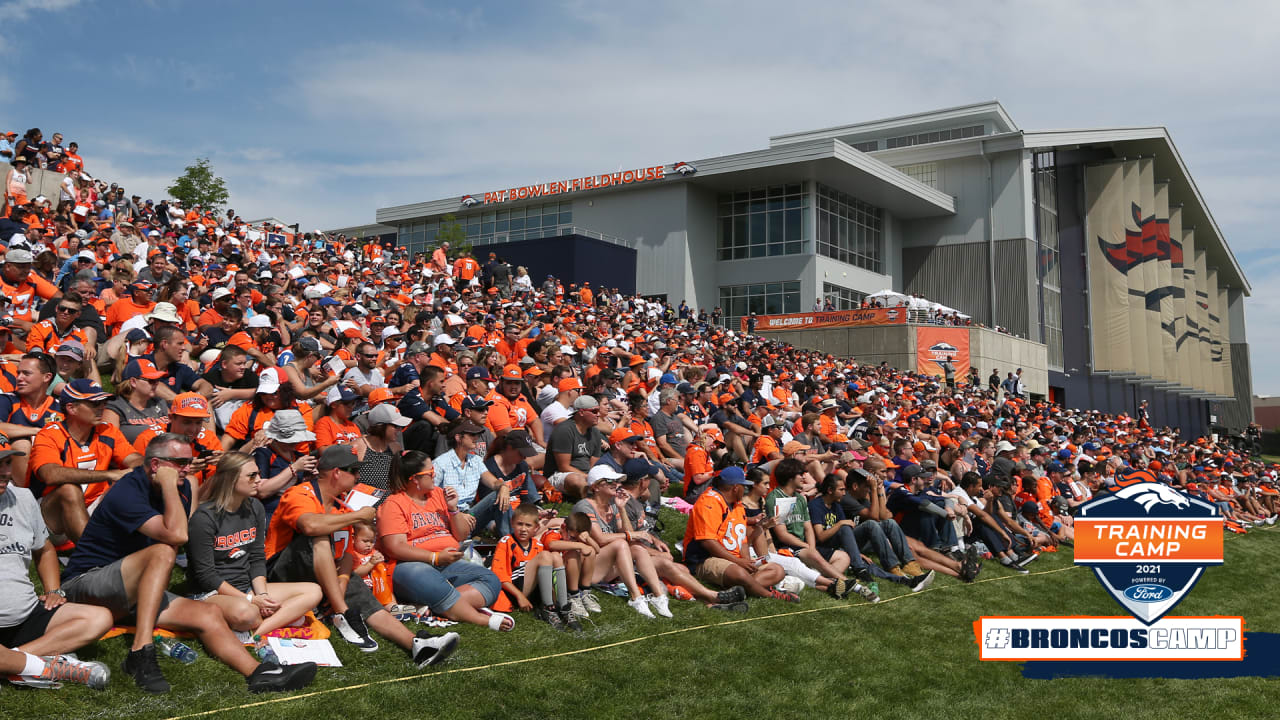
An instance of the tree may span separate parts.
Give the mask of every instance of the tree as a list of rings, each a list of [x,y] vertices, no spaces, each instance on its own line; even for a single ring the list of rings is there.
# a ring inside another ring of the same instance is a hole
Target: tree
[[[467,239],[465,226],[457,221],[456,215],[446,214],[441,220],[440,226],[436,240],[436,247],[446,242],[450,243],[450,254],[458,258],[464,254],[470,254],[472,247]]]
[[[167,188],[167,193],[172,197],[181,201],[185,207],[190,208],[199,203],[204,209],[219,209],[228,202],[229,195],[223,179],[214,175],[208,158],[197,158],[194,164],[186,167],[184,173],[176,179],[173,185]]]

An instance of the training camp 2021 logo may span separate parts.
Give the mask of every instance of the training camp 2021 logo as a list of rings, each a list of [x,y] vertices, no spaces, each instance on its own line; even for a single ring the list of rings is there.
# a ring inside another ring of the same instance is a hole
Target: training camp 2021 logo
[[[1102,586],[1131,617],[1063,616],[1041,617],[984,617],[973,624],[982,660],[1020,661],[1127,660],[1243,660],[1244,622],[1242,617],[1174,617],[1167,614],[1183,600],[1199,580],[1207,566],[1223,564],[1223,519],[1216,506],[1161,483],[1146,469],[1130,469],[1122,474],[1114,489],[1083,504],[1075,518],[1075,563],[1090,567]]]

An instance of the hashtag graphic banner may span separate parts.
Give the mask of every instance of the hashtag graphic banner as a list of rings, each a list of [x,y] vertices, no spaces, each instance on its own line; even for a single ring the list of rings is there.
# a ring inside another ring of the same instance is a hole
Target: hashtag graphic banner
[[[1244,621],[1242,617],[1166,617],[1149,626],[1132,617],[1063,616],[1059,617],[984,617],[974,623],[975,639],[979,647],[980,659],[986,661],[1100,660],[1167,661],[1241,661],[1244,657]]]

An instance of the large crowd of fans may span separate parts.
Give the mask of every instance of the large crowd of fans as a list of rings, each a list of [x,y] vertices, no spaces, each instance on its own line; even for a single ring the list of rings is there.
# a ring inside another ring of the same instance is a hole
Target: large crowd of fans
[[[756,597],[798,603],[807,592],[878,603],[882,584],[920,591],[942,575],[970,583],[982,573],[1024,573],[1039,554],[1072,546],[1074,509],[1094,496],[1138,480],[1164,483],[1217,505],[1236,533],[1277,519],[1276,472],[1210,437],[1185,438],[1176,428],[1153,427],[1144,407],[1120,416],[1039,402],[1012,377],[933,377],[824,354],[720,327],[710,315],[551,276],[537,281],[495,255],[441,245],[425,255],[326,234],[247,225],[234,211],[146,199],[87,174],[77,146],[32,130],[0,142],[9,170],[0,229],[0,512],[8,539],[0,552],[0,667],[13,683],[47,688],[69,682],[105,688],[110,668],[70,655],[118,626],[133,633],[123,670],[142,690],[167,692],[156,638],[196,636],[207,653],[245,677],[250,692],[296,689],[313,681],[315,664],[279,664],[269,638],[337,636],[369,653],[389,641],[421,668],[446,660],[461,644],[452,623],[515,633],[522,614],[573,633],[611,601],[658,622],[696,604],[731,613],[745,612]],[[58,199],[26,194],[31,167],[66,173]],[[689,516],[679,543],[663,539],[663,506]]]

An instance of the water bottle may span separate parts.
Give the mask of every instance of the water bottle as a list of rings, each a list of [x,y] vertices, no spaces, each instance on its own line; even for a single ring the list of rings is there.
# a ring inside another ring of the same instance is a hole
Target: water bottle
[[[266,639],[256,638],[257,642],[254,651],[261,663],[269,663],[280,664],[278,656],[271,647],[269,643]]]
[[[157,649],[158,653],[166,655],[184,664],[190,664],[195,662],[198,657],[196,651],[189,646],[175,639],[159,635],[154,635],[153,641]]]

